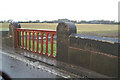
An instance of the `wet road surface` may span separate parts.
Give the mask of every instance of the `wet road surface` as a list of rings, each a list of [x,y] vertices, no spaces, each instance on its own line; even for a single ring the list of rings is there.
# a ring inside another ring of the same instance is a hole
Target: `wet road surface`
[[[23,62],[11,57],[4,54],[2,54],[2,58],[0,56],[0,64],[2,64],[2,69],[5,73],[6,73],[12,78],[61,78],[55,75],[45,71],[41,69],[35,67],[31,65],[27,64],[24,62]],[[2,59],[2,63],[1,62]]]

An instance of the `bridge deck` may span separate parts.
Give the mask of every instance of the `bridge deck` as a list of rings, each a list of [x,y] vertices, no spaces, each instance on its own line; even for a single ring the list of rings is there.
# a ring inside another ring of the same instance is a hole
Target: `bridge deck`
[[[72,77],[77,77],[81,78],[85,77],[87,76],[86,75],[90,75],[86,77],[89,77],[89,78],[92,77],[90,78],[96,77],[94,78],[101,77],[108,77],[103,75],[102,75],[93,71],[91,71],[82,67],[80,67],[72,65],[58,61],[52,58],[50,58],[46,56],[34,53],[23,49],[18,48],[14,48],[16,49],[9,47],[11,46],[6,43],[7,41],[9,44],[9,39],[5,39],[3,40],[2,41],[2,50],[6,53],[10,55],[12,54],[13,55],[17,57],[23,57],[22,59],[24,60],[25,58],[31,61],[36,62],[40,62],[46,64],[50,69],[51,67],[51,72],[56,71],[55,74],[56,75],[66,78],[67,76],[67,78]]]

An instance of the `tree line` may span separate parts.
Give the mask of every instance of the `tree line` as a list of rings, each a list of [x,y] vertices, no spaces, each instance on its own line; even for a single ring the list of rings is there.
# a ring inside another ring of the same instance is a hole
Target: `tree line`
[[[37,20],[33,21],[32,20],[26,21],[17,21],[20,23],[53,23],[66,22],[72,22],[78,24],[120,24],[120,22],[113,21],[107,20],[92,20],[88,21],[84,20],[79,21],[75,20],[63,19],[57,19],[59,20],[46,21],[48,20],[44,21]],[[15,22],[11,19],[8,20],[0,21],[0,23],[8,23]]]

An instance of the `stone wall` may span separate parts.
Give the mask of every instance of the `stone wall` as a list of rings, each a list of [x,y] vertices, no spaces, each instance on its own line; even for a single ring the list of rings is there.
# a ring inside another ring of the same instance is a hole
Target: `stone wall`
[[[95,37],[95,39],[91,39],[92,36],[93,38],[93,36],[83,35],[78,34],[74,34],[70,36],[70,44],[68,50],[69,48],[69,54],[68,52],[69,56],[68,55],[69,59],[68,63],[74,64],[78,66],[80,66],[93,70],[102,74],[110,76],[117,77],[118,73],[118,42],[114,42],[115,40],[114,41],[110,40],[105,40],[104,38],[100,37]]]
[[[62,22],[58,24],[57,31],[57,60],[64,61],[68,62],[67,63],[82,67],[86,68],[99,73],[105,75],[112,77],[118,77],[118,46],[119,44],[117,39],[107,38],[100,37],[96,36],[92,36],[86,35],[76,34],[77,29],[75,25],[72,23],[71,23]]]
[[[0,31],[0,33],[3,35],[0,37],[8,37],[8,32],[10,31],[6,30],[2,30],[4,31]]]

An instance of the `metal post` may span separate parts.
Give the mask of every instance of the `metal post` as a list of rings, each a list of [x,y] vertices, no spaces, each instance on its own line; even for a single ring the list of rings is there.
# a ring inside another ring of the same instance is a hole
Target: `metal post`
[[[39,33],[37,31],[37,53],[39,53]]]
[[[22,43],[23,43],[22,47],[24,50],[24,31],[22,29]]]
[[[27,32],[25,32],[26,38],[26,51],[27,49]]]
[[[53,57],[53,34],[51,34],[51,55],[49,56]]]
[[[19,30],[19,46],[21,49],[21,30]]]
[[[46,33],[46,54],[48,57],[48,33]]]
[[[34,47],[35,41],[34,40],[35,32],[33,32],[33,52],[35,52],[34,48],[35,46]]]
[[[43,33],[41,31],[41,54],[43,54]]]

